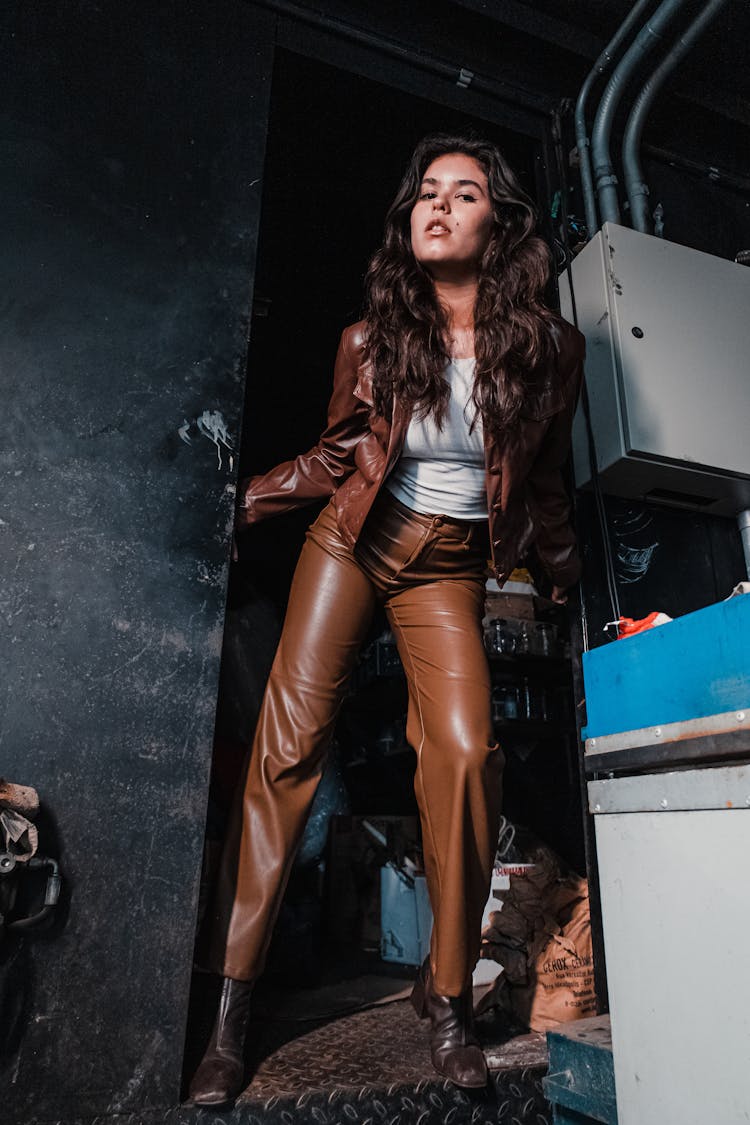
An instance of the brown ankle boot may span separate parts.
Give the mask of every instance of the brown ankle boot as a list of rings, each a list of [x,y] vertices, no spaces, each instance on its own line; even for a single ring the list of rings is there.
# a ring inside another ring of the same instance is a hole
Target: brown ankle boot
[[[242,1090],[244,1071],[244,1045],[249,1016],[250,999],[253,983],[224,978],[217,1016],[209,1044],[189,1088],[189,1102],[200,1105],[219,1105],[233,1100]]]
[[[485,1058],[474,1031],[471,986],[460,997],[450,997],[439,995],[432,990],[432,981],[428,958],[421,968],[411,996],[413,1006],[421,1019],[429,1016],[431,1023],[431,1060],[437,1072],[461,1087],[476,1088],[485,1086],[488,1081],[488,1072]]]

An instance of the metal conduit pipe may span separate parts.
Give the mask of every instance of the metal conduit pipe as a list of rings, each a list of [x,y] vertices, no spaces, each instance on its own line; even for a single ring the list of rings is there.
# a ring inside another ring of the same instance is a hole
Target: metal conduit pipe
[[[620,213],[616,186],[618,181],[611,161],[610,150],[610,141],[615,114],[627,84],[638,65],[661,40],[671,20],[685,4],[685,0],[662,0],[655,13],[638,34],[611,76],[603,93],[592,130],[591,143],[594,172],[602,222],[620,222]]]
[[[589,151],[589,138],[586,123],[586,111],[588,98],[596,81],[610,69],[624,43],[634,28],[652,5],[655,0],[638,0],[594,63],[581,88],[576,103],[574,116],[576,141],[582,185],[587,233],[589,241],[598,230],[598,224],[595,193]]]
[[[651,227],[647,198],[648,187],[644,180],[640,157],[640,151],[643,129],[655,97],[668,77],[686,55],[709,24],[728,0],[709,0],[644,85],[631,110],[627,123],[623,141],[622,154],[624,178],[631,211],[631,223],[634,229],[650,234]]]

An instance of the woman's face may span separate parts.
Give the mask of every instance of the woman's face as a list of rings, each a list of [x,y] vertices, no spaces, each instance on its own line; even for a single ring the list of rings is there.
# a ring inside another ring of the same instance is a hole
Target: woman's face
[[[414,256],[436,280],[456,280],[476,276],[480,261],[489,242],[493,226],[493,209],[489,194],[487,178],[480,165],[473,157],[460,153],[449,153],[436,158],[426,169],[417,200],[411,212],[411,243]]]

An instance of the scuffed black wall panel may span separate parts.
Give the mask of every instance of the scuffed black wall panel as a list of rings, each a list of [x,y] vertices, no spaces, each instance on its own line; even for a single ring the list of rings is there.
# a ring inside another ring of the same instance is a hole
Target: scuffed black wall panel
[[[237,449],[270,81],[272,20],[237,0],[189,3],[38,3],[5,7],[1,20],[7,94],[0,119],[4,294],[0,300],[0,526],[2,654],[0,705],[0,774],[40,789],[44,848],[58,851],[68,896],[55,931],[32,943],[25,954],[26,1007],[19,1040],[0,1062],[5,1114],[15,1121],[173,1104],[177,1101],[221,642],[234,478],[233,459],[221,437]]]
[[[606,496],[604,501],[621,613],[637,620],[654,611],[661,611],[674,618],[704,608],[729,596],[735,585],[747,577],[741,541],[735,520]],[[614,630],[604,631],[604,626],[614,618],[607,587],[602,535],[592,494],[581,492],[577,495],[576,524],[583,555],[582,591],[589,647],[594,648],[614,638]]]
[[[661,203],[663,212],[664,238],[733,261],[739,250],[750,248],[750,200],[746,193],[741,193],[717,178],[713,180],[708,176],[686,171],[652,159],[645,162],[647,180],[649,187],[649,209],[652,214]],[[731,160],[732,150],[717,144],[703,152],[703,160],[710,164],[713,158]],[[734,136],[737,147],[747,143],[747,130],[735,129]],[[742,162],[737,158],[736,164],[742,168]]]

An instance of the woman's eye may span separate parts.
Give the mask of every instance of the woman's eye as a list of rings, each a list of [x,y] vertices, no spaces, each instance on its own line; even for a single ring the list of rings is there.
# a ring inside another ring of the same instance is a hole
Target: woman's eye
[[[429,191],[425,191],[419,196],[420,200],[431,199],[429,198],[434,198],[436,193]]]
[[[458,197],[465,201],[472,202],[476,202],[476,197],[475,197],[469,193],[461,193]]]

